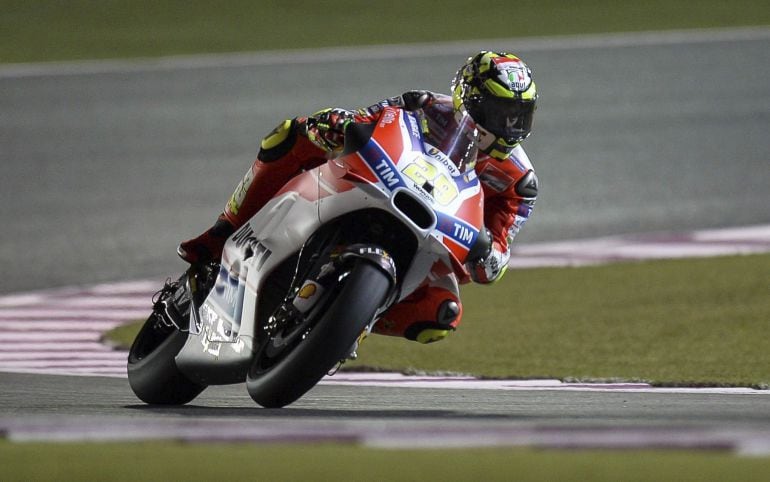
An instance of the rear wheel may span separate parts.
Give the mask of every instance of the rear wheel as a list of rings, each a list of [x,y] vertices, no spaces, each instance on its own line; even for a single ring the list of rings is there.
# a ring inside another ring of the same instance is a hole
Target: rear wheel
[[[341,360],[345,358],[356,340],[372,319],[388,295],[391,283],[390,277],[367,260],[357,260],[345,278],[338,283],[320,303],[324,303],[323,309],[313,310],[308,317],[290,320],[274,331],[260,346],[247,376],[247,386],[249,394],[259,405],[270,408],[282,407],[295,401],[310,389]]]

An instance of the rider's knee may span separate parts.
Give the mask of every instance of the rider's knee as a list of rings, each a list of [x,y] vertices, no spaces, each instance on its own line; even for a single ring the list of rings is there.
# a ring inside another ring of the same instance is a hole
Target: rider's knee
[[[260,149],[257,158],[263,162],[272,162],[277,160],[286,155],[295,145],[297,138],[297,123],[296,119],[289,119],[282,122],[263,139],[260,144]]]

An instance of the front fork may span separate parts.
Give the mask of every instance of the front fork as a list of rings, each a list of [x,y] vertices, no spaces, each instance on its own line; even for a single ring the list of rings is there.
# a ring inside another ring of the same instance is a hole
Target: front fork
[[[377,311],[371,320],[354,342],[346,355],[329,374],[333,375],[346,360],[354,360],[358,358],[357,350],[363,339],[367,337],[372,330],[374,325],[382,314],[392,305],[396,298],[398,293],[397,274],[395,263],[392,257],[383,249],[375,245],[361,244],[354,244],[347,247],[339,254],[339,265],[350,265],[357,259],[362,259],[380,268],[389,278],[391,282],[389,292],[385,302]]]
[[[270,317],[264,328],[268,338],[286,328],[288,323],[299,325],[319,315],[319,311],[325,309],[327,294],[333,291],[334,286],[344,282],[349,273],[354,261],[361,259],[373,264],[386,273],[391,281],[391,289],[385,302],[363,332],[368,334],[379,315],[387,309],[397,297],[397,275],[394,261],[384,249],[373,245],[363,244],[354,244],[348,246],[329,249],[318,261],[325,260],[325,262],[311,268],[303,281],[295,284],[284,301]]]
[[[338,252],[333,252],[328,262],[322,265],[314,277],[308,278],[299,289],[293,301],[294,307],[304,314],[315,306],[313,299],[317,300],[321,298],[326,289],[332,285],[342,282],[349,273],[349,269],[356,259],[362,259],[380,268],[389,278],[391,282],[391,289],[383,307],[389,307],[396,295],[397,277],[395,262],[385,250],[375,245],[361,244],[354,244],[345,247]]]
[[[210,264],[201,266],[190,266],[186,273],[185,281],[187,290],[190,295],[192,305],[189,322],[189,332],[194,335],[199,335],[202,328],[202,322],[200,318],[199,309],[205,300],[214,284],[219,267],[215,262]]]

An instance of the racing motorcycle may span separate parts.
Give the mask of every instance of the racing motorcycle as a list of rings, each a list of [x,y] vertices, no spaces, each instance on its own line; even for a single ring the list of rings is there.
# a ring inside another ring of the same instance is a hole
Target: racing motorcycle
[[[487,255],[492,242],[483,224],[483,194],[474,170],[463,165],[475,158],[474,127],[468,116],[437,108],[412,112],[395,107],[385,107],[375,123],[350,123],[345,130],[345,145],[340,155],[295,177],[226,242],[220,263],[192,267],[176,281],[166,283],[153,300],[153,310],[131,346],[127,362],[130,386],[139,399],[149,404],[175,405],[189,403],[209,385],[244,383],[253,401],[264,407],[282,407],[294,402],[353,354],[361,337],[368,333],[383,312],[418,288],[428,275],[461,271],[465,262]]]

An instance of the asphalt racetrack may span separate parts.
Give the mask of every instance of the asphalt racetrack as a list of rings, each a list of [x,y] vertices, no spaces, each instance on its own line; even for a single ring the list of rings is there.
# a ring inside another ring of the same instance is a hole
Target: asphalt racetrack
[[[271,443],[314,442],[345,442],[377,447],[530,446],[549,448],[644,448],[721,449],[744,455],[767,456],[770,452],[770,395],[760,393],[669,393],[616,389],[574,391],[373,387],[357,385],[319,385],[294,404],[285,409],[263,409],[255,406],[241,385],[211,387],[192,403],[182,407],[151,407],[137,402],[124,379],[0,373],[0,430],[13,441],[91,441],[169,439],[192,441],[247,441]]]
[[[173,252],[179,241],[209,226],[254,156],[258,140],[281,120],[332,105],[354,108],[415,87],[446,91],[449,80],[465,57],[483,45],[467,44],[298,53],[283,57],[269,54],[51,66],[0,67],[0,141],[3,242],[0,246],[0,261],[4,269],[0,294],[100,282],[164,277],[183,269]],[[770,30],[762,28],[690,34],[661,34],[490,42],[484,47],[516,51],[532,66],[541,96],[534,134],[525,144],[543,183],[538,205],[519,242],[528,243],[619,234],[765,224],[770,223],[770,82]],[[240,386],[209,389],[190,407],[163,410],[139,405],[122,378],[1,374],[0,379],[0,429],[16,439],[51,437],[86,439],[102,432],[131,433],[126,427],[156,427],[165,435],[200,437],[189,426],[202,427],[211,438],[210,424],[251,427],[266,440],[289,440],[293,437],[375,440],[374,444],[398,444],[399,427],[419,445],[418,433],[435,434],[422,439],[426,445],[472,434],[480,440],[525,440],[553,447],[549,432],[580,446],[616,446],[642,440],[637,446],[681,446],[730,448],[747,453],[770,454],[770,397],[763,393],[678,393],[642,391],[467,390],[323,385],[286,410],[260,410]]]

